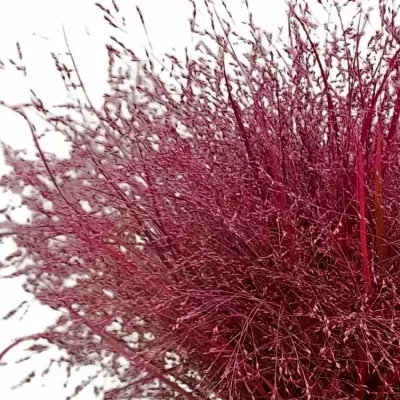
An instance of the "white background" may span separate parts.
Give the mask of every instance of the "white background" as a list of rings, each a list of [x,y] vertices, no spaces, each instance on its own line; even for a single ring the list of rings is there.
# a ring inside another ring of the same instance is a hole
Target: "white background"
[[[62,52],[66,51],[62,30],[64,23],[70,43],[84,82],[94,102],[98,104],[106,87],[106,55],[104,45],[110,32],[102,13],[94,4],[94,0],[0,0],[0,58],[6,65],[6,70],[0,70],[0,99],[14,104],[29,99],[29,88],[33,89],[47,104],[61,104],[65,99],[65,92],[49,52]],[[130,23],[127,38],[130,45],[140,50],[147,40],[135,9],[138,4],[144,15],[154,51],[160,53],[193,45],[188,23],[191,7],[187,0],[119,0]],[[63,387],[65,376],[63,369],[55,367],[45,378],[36,377],[31,383],[14,390],[10,389],[34,369],[39,372],[47,366],[50,355],[36,356],[32,361],[14,365],[13,361],[26,356],[23,345],[19,345],[4,358],[8,365],[0,367],[0,398],[8,400],[24,399],[61,400],[71,394],[76,384],[92,373],[94,368],[86,368],[74,373],[67,387]],[[12,320],[0,321],[0,351],[18,337],[41,331],[53,321],[56,313],[41,305],[22,290],[23,278],[12,280],[0,279],[0,318],[23,300],[28,300],[29,310],[24,316],[24,308]],[[25,123],[21,118],[4,109],[0,109],[0,140],[19,148],[27,148],[33,151],[31,139]],[[285,23],[285,0],[249,0],[257,24],[272,32]],[[10,58],[17,58],[16,41],[20,42],[28,75],[26,79],[6,61]],[[226,0],[238,21],[245,19],[245,10],[240,0]],[[65,150],[55,136],[46,139],[46,145],[59,155],[65,155]],[[0,260],[13,250],[12,242],[0,246]],[[76,398],[89,400],[95,397],[90,387]],[[9,201],[18,202],[15,198],[4,196],[0,198],[0,209]],[[0,155],[0,175],[8,171]],[[23,220],[27,214],[21,211],[14,216]]]

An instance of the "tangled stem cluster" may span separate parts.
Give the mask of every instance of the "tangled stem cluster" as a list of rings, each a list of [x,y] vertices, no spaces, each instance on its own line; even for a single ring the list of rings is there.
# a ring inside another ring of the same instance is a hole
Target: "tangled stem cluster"
[[[197,3],[192,0],[193,14],[189,25],[199,41],[194,53],[187,52],[185,61],[169,55],[162,66],[171,76],[164,80],[151,56],[143,61],[117,37],[123,23],[116,3],[98,5],[116,32],[107,48],[109,59],[109,90],[101,108],[95,109],[78,74],[71,50],[66,61],[53,57],[67,87],[83,94],[83,101],[66,104],[64,115],[54,113],[35,97],[30,104],[12,108],[28,122],[38,151],[38,160],[26,160],[16,151],[4,146],[6,160],[13,172],[2,179],[2,185],[20,195],[33,214],[28,224],[6,221],[0,227],[14,238],[20,250],[9,257],[7,266],[25,265],[16,272],[28,276],[27,287],[43,303],[65,312],[41,337],[69,351],[70,363],[101,364],[106,374],[118,378],[119,386],[104,395],[107,399],[126,399],[145,395],[155,399],[382,399],[399,397],[400,350],[399,251],[400,236],[399,141],[397,126],[400,110],[400,45],[395,22],[397,15],[383,0],[376,4],[380,19],[379,30],[368,35],[370,12],[348,1],[292,2],[288,7],[288,39],[277,41],[255,26],[249,10],[247,37],[237,33],[224,2],[219,13],[210,0],[203,4],[209,16],[210,30],[197,26]],[[28,112],[36,112],[52,129],[62,133],[71,147],[70,158],[61,160],[43,151]],[[312,15],[313,6],[334,16],[337,23],[317,24]],[[343,16],[349,8],[355,16],[347,22]],[[130,363],[121,369],[121,356]]]

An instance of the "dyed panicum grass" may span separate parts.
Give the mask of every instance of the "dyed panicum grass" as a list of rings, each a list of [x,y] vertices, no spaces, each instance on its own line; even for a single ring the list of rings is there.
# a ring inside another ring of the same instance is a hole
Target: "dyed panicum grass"
[[[142,60],[117,37],[122,21],[117,3],[98,5],[116,32],[107,47],[109,58],[109,91],[101,108],[95,110],[76,69],[72,51],[66,61],[53,57],[67,87],[84,95],[80,102],[68,104],[64,114],[55,114],[35,97],[31,104],[12,108],[29,122],[39,155],[38,161],[24,161],[18,153],[5,146],[6,162],[14,169],[1,183],[20,195],[34,214],[29,224],[2,223],[22,251],[10,256],[8,264],[19,265],[24,257],[30,260],[18,274],[28,275],[27,288],[45,304],[65,312],[59,321],[40,337],[67,350],[74,364],[102,363],[105,374],[118,378],[120,385],[105,395],[105,399],[125,399],[146,396],[156,399],[352,399],[394,399],[400,396],[399,212],[400,188],[398,117],[400,112],[400,50],[395,11],[383,1],[375,3],[380,12],[380,29],[369,36],[369,12],[353,2],[299,1],[288,6],[288,39],[277,41],[256,27],[249,12],[247,37],[237,34],[224,2],[219,13],[208,0],[201,6],[209,12],[210,30],[196,25],[197,9],[193,0],[192,32],[199,40],[197,48],[183,60],[167,55],[162,68],[170,72],[170,79],[160,76],[155,59]],[[28,115],[35,110],[53,129],[63,134],[71,147],[70,159],[60,160],[44,152]],[[317,25],[311,14],[313,7],[332,13],[338,24]],[[121,355],[130,362],[123,371],[119,366]],[[343,16],[349,9],[355,17],[347,22]],[[239,53],[234,41],[247,50]],[[138,9],[144,28],[146,19]]]

